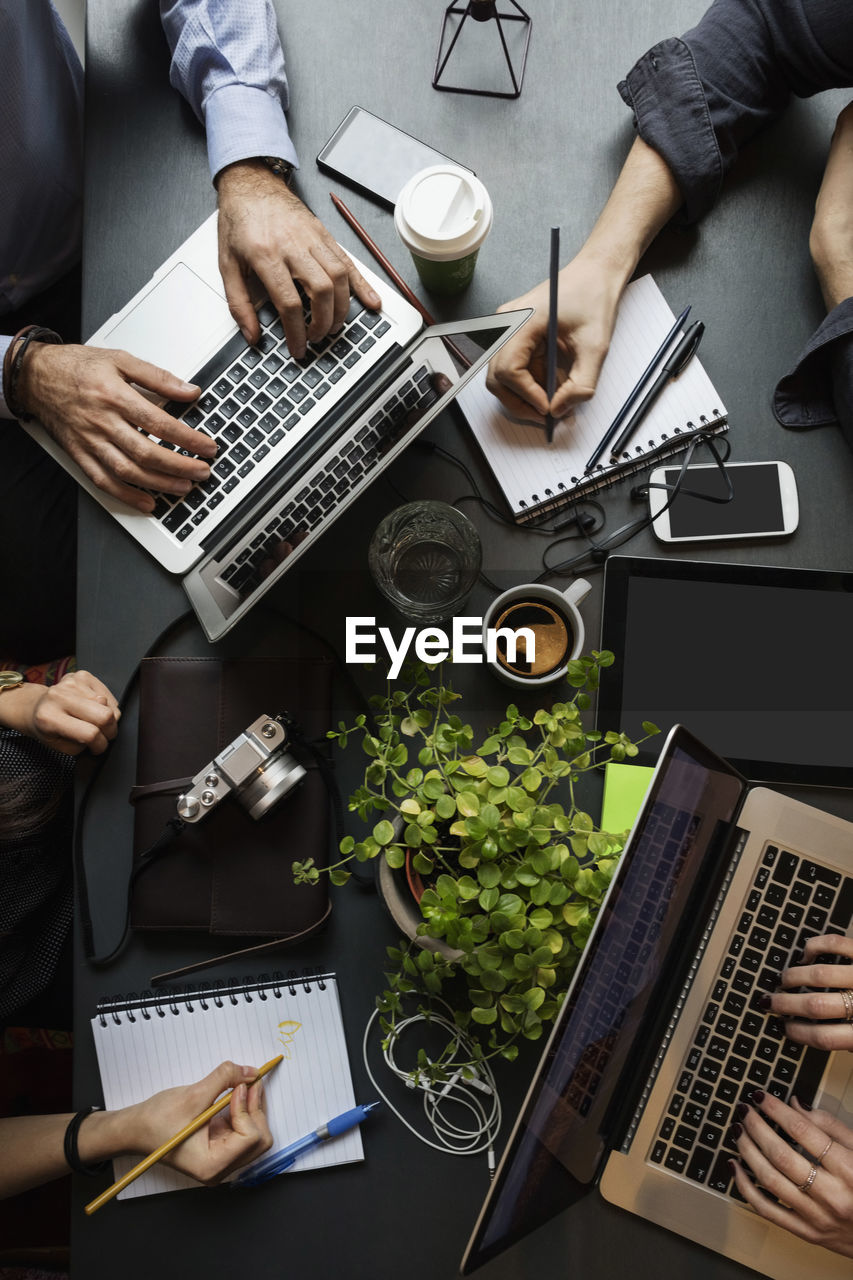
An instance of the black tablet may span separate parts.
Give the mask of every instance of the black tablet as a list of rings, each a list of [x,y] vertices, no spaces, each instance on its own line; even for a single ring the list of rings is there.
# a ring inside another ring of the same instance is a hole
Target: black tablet
[[[601,647],[616,654],[616,663],[602,674],[597,723],[601,729],[621,729],[633,738],[642,735],[641,721],[652,720],[665,732],[680,722],[754,781],[848,787],[853,780],[853,573],[651,558],[610,557],[605,572]],[[640,751],[643,764],[655,762],[662,739],[654,738]]]

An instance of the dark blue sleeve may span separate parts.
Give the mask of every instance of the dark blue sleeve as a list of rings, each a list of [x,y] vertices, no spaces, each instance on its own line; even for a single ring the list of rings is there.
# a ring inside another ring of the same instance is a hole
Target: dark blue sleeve
[[[853,448],[853,298],[848,298],[839,304],[826,318],[808,343],[793,370],[780,381],[773,396],[774,415],[783,426],[800,430],[837,423],[849,445]]]
[[[853,10],[849,0],[715,0],[698,25],[683,36],[662,41],[642,57],[619,86],[620,94],[633,111],[640,136],[666,160],[684,197],[683,219],[690,222],[702,216],[716,200],[724,178],[744,144],[779,116],[793,95],[804,97],[826,89],[853,85]]]

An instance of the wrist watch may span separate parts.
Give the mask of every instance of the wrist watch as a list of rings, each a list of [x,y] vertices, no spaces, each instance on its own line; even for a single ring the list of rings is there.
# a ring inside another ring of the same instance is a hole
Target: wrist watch
[[[282,158],[269,156],[260,157],[262,163],[274,174],[282,179],[285,185],[289,186],[294,170],[294,165],[290,162]]]
[[[0,694],[12,689],[18,688],[22,686],[24,682],[24,677],[21,672],[10,670],[0,670]]]

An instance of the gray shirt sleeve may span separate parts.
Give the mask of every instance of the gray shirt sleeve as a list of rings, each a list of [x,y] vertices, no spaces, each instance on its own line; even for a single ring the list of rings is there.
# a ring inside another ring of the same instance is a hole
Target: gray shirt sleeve
[[[670,38],[655,46],[637,62],[618,89],[633,111],[639,135],[665,159],[685,200],[679,219],[692,223],[715,203],[724,179],[745,144],[780,115],[794,94],[804,98],[822,90],[853,85],[853,25],[849,0],[715,0],[698,25],[681,38]],[[799,429],[837,422],[853,448],[853,297],[836,306],[811,339],[794,368],[779,384],[773,398],[774,413],[781,424]]]
[[[773,410],[778,421],[788,428],[805,429],[831,424],[839,425],[849,445],[853,448],[853,298],[847,298],[831,311],[810,340],[790,373],[779,382],[773,397]]]
[[[642,138],[665,158],[684,197],[683,219],[690,222],[702,216],[716,200],[724,177],[733,165],[742,146],[779,116],[794,94],[801,97],[853,83],[853,31],[848,0],[715,0],[698,25],[683,36],[662,41],[642,57],[619,85],[620,94],[634,112],[637,128]]]

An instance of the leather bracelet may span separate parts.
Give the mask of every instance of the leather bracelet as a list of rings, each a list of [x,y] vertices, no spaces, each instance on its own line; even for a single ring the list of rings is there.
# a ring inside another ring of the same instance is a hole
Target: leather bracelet
[[[3,384],[5,401],[13,416],[20,421],[31,421],[34,415],[23,410],[17,399],[17,386],[27,348],[32,341],[63,345],[63,338],[53,330],[33,324],[23,328],[14,336],[7,349],[3,364]]]
[[[77,1113],[69,1123],[66,1129],[64,1139],[64,1155],[66,1162],[71,1170],[76,1173],[92,1177],[96,1176],[108,1167],[109,1161],[105,1160],[94,1164],[84,1164],[79,1157],[78,1146],[78,1137],[80,1126],[87,1117],[102,1108],[93,1105]]]

